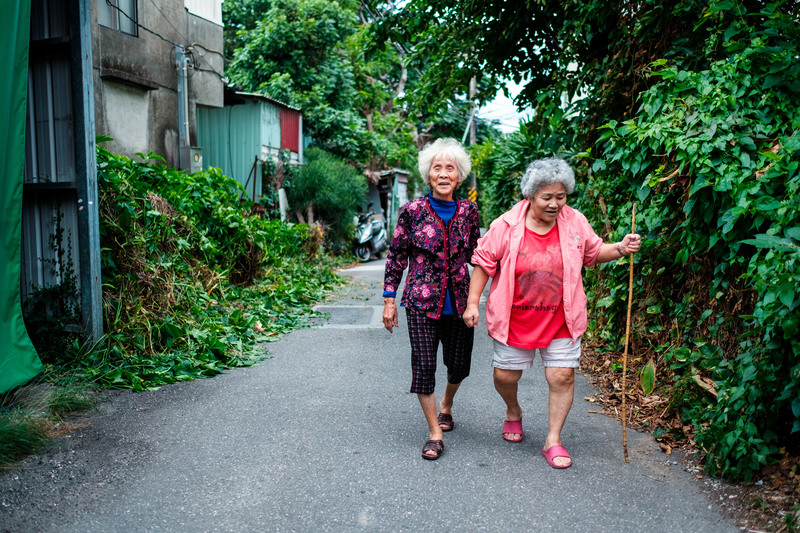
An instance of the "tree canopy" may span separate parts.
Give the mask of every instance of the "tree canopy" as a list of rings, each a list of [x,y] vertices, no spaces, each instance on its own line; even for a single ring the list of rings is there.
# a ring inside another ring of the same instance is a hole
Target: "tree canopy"
[[[333,2],[318,0],[248,0],[243,2],[225,2],[227,53],[234,56],[226,71],[235,83],[246,90],[259,92],[303,109],[307,131],[316,145],[367,170],[380,170],[397,166],[413,170],[417,150],[427,141],[442,135],[461,136],[470,111],[470,104],[464,100],[452,99],[450,106],[439,107],[433,114],[416,97],[421,68],[408,66],[409,51],[402,44],[387,40],[376,40],[371,29],[384,19],[384,13],[372,9],[369,5],[348,0]],[[479,132],[479,137],[497,135],[492,124],[485,124]]]

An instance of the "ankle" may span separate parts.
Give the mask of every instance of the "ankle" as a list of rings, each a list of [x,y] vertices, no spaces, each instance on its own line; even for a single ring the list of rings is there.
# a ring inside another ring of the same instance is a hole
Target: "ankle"
[[[521,420],[522,416],[522,411],[520,406],[516,406],[515,408],[508,407],[506,414],[506,420],[517,421]]]
[[[549,436],[548,436],[545,441],[545,442],[544,446],[545,450],[549,450],[552,446],[563,446],[562,439],[561,441],[560,436],[553,438]]]

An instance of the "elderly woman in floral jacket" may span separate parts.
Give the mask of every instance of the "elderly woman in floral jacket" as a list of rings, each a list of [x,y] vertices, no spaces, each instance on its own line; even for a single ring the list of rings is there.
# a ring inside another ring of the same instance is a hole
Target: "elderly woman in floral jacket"
[[[431,192],[408,203],[401,208],[388,255],[385,270],[383,324],[390,333],[399,325],[395,297],[404,271],[408,268],[401,304],[406,310],[411,349],[412,383],[410,392],[417,394],[429,428],[428,439],[422,450],[422,458],[436,460],[444,450],[443,432],[454,429],[452,413],[453,399],[463,379],[469,375],[474,330],[467,327],[460,317],[465,310],[470,281],[469,262],[480,236],[477,206],[466,199],[456,197],[453,193],[470,172],[471,162],[463,146],[454,139],[440,139],[421,150],[417,167]],[[438,410],[434,393],[438,345],[443,345],[443,359],[447,369],[447,385]]]

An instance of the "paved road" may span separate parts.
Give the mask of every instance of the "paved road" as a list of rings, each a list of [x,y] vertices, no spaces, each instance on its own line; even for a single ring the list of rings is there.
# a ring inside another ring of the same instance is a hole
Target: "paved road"
[[[520,444],[505,443],[499,434],[505,408],[491,385],[488,339],[481,328],[476,336],[472,373],[460,389],[454,414],[457,428],[446,435],[444,456],[435,462],[419,458],[427,432],[416,397],[408,393],[410,373],[408,340],[402,311],[400,330],[391,336],[380,325],[382,262],[372,262],[343,273],[356,279],[348,294],[323,309],[331,314],[322,326],[297,331],[267,347],[273,357],[254,367],[146,393],[118,393],[46,454],[26,461],[20,469],[0,475],[0,531],[50,532],[173,531],[479,531],[628,532],[654,531],[717,532],[740,531],[702,492],[702,485],[678,462],[663,454],[649,436],[628,431],[630,464],[623,463],[619,423],[589,411],[592,405],[582,399],[593,393],[583,377],[578,379],[576,402],[563,434],[575,464],[567,470],[550,469],[538,452],[545,435],[546,389],[541,366],[525,373],[519,387],[525,415],[525,440]]]

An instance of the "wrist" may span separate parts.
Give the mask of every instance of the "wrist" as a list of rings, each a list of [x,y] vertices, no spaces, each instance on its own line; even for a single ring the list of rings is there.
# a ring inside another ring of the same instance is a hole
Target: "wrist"
[[[623,251],[622,246],[620,242],[619,241],[616,245],[617,250],[621,257],[625,256],[625,254]]]

